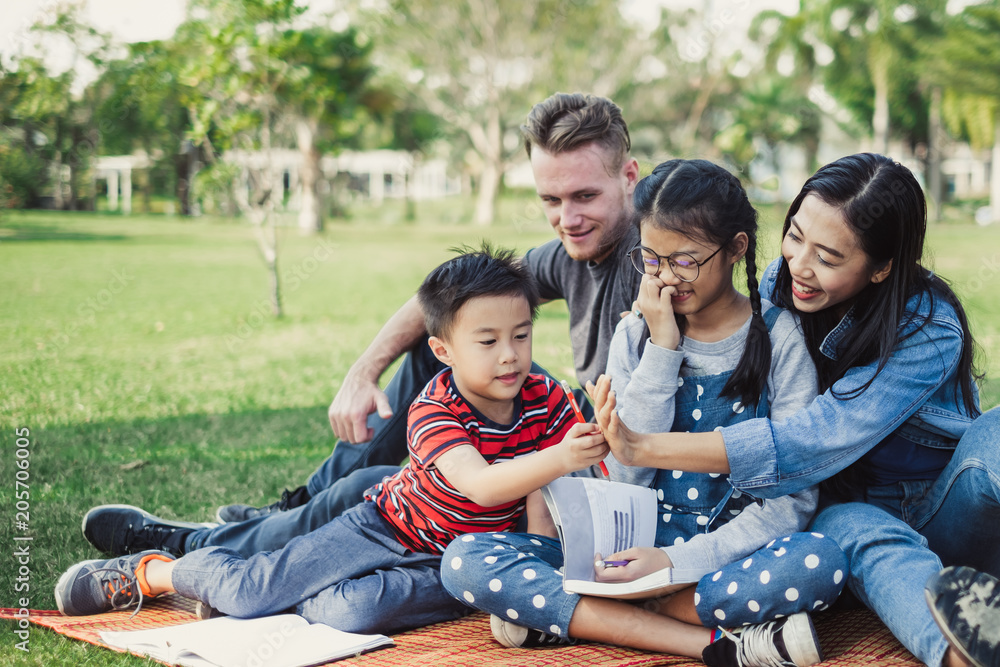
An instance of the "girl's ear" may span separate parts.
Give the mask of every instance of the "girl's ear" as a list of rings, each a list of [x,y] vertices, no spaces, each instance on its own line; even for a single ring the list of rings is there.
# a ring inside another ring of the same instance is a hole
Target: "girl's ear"
[[[428,339],[428,344],[432,352],[438,360],[447,365],[452,367],[452,359],[446,343],[441,339],[435,336],[430,336]]]
[[[739,232],[728,244],[732,251],[727,253],[730,264],[734,264],[743,258],[748,248],[749,242],[747,234],[744,232]]]
[[[892,266],[892,260],[890,259],[885,266],[874,273],[871,278],[871,282],[876,284],[882,282],[890,275]]]

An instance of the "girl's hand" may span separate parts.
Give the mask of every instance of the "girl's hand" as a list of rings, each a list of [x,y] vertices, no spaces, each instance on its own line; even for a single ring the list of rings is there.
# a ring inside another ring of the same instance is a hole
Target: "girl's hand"
[[[619,419],[616,409],[616,401],[615,396],[611,389],[611,378],[602,374],[598,379],[597,384],[588,381],[586,389],[595,406],[595,415],[598,426],[616,459],[625,466],[638,466],[643,464],[639,459],[641,455],[644,436],[632,431]]]
[[[603,558],[600,554],[595,554],[595,580],[599,582],[625,582],[634,580],[665,568],[672,567],[672,563],[669,557],[663,550],[653,547],[640,547],[628,549]],[[615,567],[603,567],[596,564],[599,560],[621,560],[628,561],[628,565]]]
[[[636,302],[638,308],[649,327],[651,340],[655,345],[675,351],[680,341],[680,335],[672,305],[671,298],[676,292],[676,287],[665,284],[658,276],[643,274]]]
[[[595,423],[575,423],[558,446],[563,456],[564,465],[567,473],[585,469],[602,461],[609,454],[609,448],[602,433]]]

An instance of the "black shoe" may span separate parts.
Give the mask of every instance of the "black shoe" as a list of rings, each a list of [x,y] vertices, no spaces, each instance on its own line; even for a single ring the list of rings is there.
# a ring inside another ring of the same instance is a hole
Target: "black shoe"
[[[85,515],[82,525],[83,534],[88,541],[99,550],[117,556],[136,553],[152,549],[165,551],[177,556],[183,554],[185,538],[195,530],[213,527],[216,524],[175,521],[159,518],[137,507],[126,505],[104,505],[93,508]]]
[[[310,500],[311,496],[305,486],[301,486],[292,491],[285,490],[279,500],[269,505],[259,507],[255,507],[243,504],[236,504],[218,507],[216,518],[220,523],[231,523],[240,522],[278,512],[290,510],[305,504]]]
[[[755,625],[742,626],[729,631],[723,630],[725,636],[703,649],[702,660],[711,667],[806,667],[822,662],[822,657],[817,636],[809,615],[803,611],[779,620]]]
[[[1000,579],[968,567],[948,567],[930,578],[925,586],[925,597],[935,620],[951,646],[957,650],[966,661],[977,667],[1000,667]]]
[[[504,646],[510,648],[543,648],[574,645],[578,640],[547,633],[521,626],[515,624],[495,615],[491,615],[490,620],[491,631],[495,639]]]

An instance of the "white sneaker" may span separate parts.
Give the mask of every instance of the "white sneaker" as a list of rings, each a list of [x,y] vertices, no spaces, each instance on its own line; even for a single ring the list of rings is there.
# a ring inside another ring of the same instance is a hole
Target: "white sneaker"
[[[535,630],[509,622],[496,615],[491,615],[490,620],[491,631],[495,639],[504,646],[510,648],[538,648],[564,646],[576,644],[578,640],[570,638],[565,638]]]
[[[711,667],[808,667],[823,661],[817,636],[810,617],[807,613],[801,612],[778,620],[760,624],[739,627],[732,630],[722,630],[725,636],[703,650],[702,660]]]

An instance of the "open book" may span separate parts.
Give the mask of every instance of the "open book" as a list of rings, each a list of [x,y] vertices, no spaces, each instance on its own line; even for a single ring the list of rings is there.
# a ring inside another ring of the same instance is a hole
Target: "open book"
[[[364,635],[344,632],[322,624],[311,624],[301,616],[286,614],[250,619],[223,617],[174,626],[138,631],[100,632],[101,639],[108,645],[145,655],[167,663],[191,667],[304,667],[353,656],[380,647],[393,645],[393,640],[383,635]]]
[[[709,570],[699,570],[666,568],[629,582],[607,583],[595,581],[595,554],[605,557],[632,547],[652,547],[655,543],[657,514],[657,498],[655,490],[641,486],[581,477],[560,477],[541,489],[560,536],[564,558],[564,591],[602,597],[629,599],[658,597],[697,582]]]

